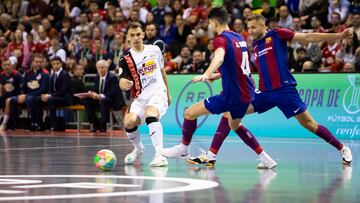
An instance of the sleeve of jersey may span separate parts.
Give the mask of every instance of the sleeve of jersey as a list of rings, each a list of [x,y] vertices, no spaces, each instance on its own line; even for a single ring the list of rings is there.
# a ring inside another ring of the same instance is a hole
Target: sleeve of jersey
[[[227,43],[227,42],[225,38],[220,36],[219,36],[217,37],[213,40],[214,51],[215,50],[219,48],[223,48],[226,53]]]
[[[122,72],[119,77],[122,78],[129,78],[131,74],[130,75],[130,71],[128,67],[128,66],[124,57],[121,57],[120,61],[119,62],[119,66],[122,70]]]
[[[292,41],[294,37],[295,34],[296,33],[291,30],[282,28],[278,28],[280,29],[276,29],[276,31],[278,35],[281,40],[290,41]]]

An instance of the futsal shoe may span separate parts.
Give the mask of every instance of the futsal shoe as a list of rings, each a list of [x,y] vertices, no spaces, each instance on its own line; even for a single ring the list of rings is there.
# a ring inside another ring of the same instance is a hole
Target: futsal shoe
[[[161,155],[168,158],[188,158],[189,154],[189,147],[181,143],[179,144],[174,146],[170,148],[166,148],[162,150]]]
[[[209,167],[214,167],[215,165],[216,159],[208,159],[207,154],[208,153],[204,152],[199,155],[200,156],[195,157],[191,157],[187,159],[187,162],[190,164],[197,165],[204,164]]]
[[[260,162],[257,167],[259,169],[271,169],[276,167],[277,165],[277,163],[268,155],[264,152],[262,153],[264,153],[264,157],[262,158],[260,158]]]
[[[155,155],[155,156],[151,162],[150,161],[149,166],[154,167],[164,167],[168,165],[168,162],[166,158],[160,155]]]
[[[127,154],[124,160],[124,163],[128,165],[134,164],[132,163],[141,156],[144,152],[144,147],[145,146],[141,145],[141,149],[140,150],[135,148],[131,153]]]
[[[345,146],[340,150],[340,152],[342,156],[342,163],[345,165],[350,165],[352,161],[352,153],[349,147]]]

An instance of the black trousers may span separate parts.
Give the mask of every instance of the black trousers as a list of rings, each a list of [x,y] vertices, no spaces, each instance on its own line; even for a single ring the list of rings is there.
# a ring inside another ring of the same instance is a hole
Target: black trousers
[[[99,127],[99,123],[101,128],[105,128],[110,116],[110,108],[114,109],[115,110],[119,110],[123,104],[120,102],[115,101],[110,99],[111,98],[104,98],[100,100],[96,100],[87,98],[89,99],[84,99],[84,103],[86,111],[90,124],[92,124],[96,126],[94,127]],[[96,116],[96,109],[100,109],[101,116],[100,117],[100,123]]]

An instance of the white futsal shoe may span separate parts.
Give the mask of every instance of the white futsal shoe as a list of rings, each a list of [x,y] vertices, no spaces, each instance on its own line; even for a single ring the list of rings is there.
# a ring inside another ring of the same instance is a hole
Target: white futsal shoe
[[[168,158],[188,158],[189,156],[189,147],[181,143],[179,144],[174,146],[170,148],[166,148],[162,150],[161,155]]]
[[[345,165],[350,165],[352,161],[352,153],[349,147],[345,146],[340,150],[340,154],[342,155],[342,163]]]
[[[164,157],[160,155],[155,155],[153,159],[149,164],[149,166],[154,167],[164,167],[168,165],[168,161],[167,161],[166,157]]]
[[[269,155],[264,152],[262,152],[263,154],[263,156],[260,156],[260,162],[257,167],[259,169],[271,169],[276,167],[277,165],[277,164]]]
[[[124,163],[128,165],[134,164],[132,163],[141,156],[144,152],[144,147],[145,146],[141,145],[141,149],[140,150],[135,148],[131,153],[127,154],[125,158],[124,159]]]

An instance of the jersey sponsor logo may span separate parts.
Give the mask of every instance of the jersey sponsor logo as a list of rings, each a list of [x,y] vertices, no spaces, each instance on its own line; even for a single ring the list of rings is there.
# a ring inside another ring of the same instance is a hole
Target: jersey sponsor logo
[[[260,57],[266,54],[274,48],[272,47],[268,47],[258,52],[258,57]]]
[[[151,61],[148,61],[144,63],[143,63],[142,67],[138,69],[138,73],[143,76],[146,75],[152,74],[153,72],[157,67],[157,65],[155,61],[153,60],[149,60]]]

